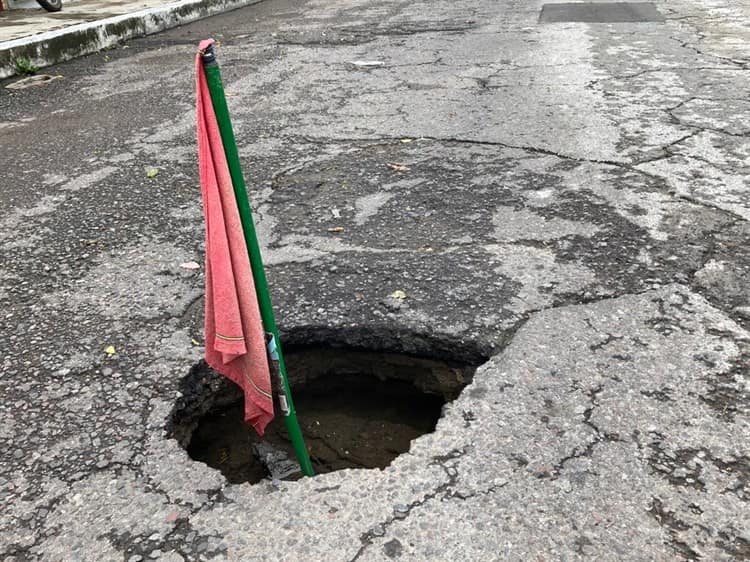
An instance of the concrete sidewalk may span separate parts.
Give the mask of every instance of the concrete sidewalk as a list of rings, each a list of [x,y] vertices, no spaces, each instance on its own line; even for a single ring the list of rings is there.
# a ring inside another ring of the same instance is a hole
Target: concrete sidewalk
[[[260,0],[182,0],[165,4],[159,0],[79,0],[64,3],[62,11],[53,14],[37,8],[0,11],[0,79],[16,74],[15,61],[20,58],[29,58],[37,67],[44,67],[110,47],[124,40],[151,34],[205,17],[255,3]]]

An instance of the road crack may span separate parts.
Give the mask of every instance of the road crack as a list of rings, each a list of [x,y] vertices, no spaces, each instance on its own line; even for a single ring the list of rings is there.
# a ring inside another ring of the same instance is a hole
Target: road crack
[[[422,498],[407,505],[402,504],[394,506],[394,515],[377,524],[360,536],[361,546],[350,562],[358,560],[377,538],[384,537],[389,527],[396,522],[406,519],[416,510],[435,499],[446,501],[453,499],[464,501],[471,498],[483,495],[488,495],[507,485],[506,481],[499,482],[486,489],[467,493],[454,490],[459,478],[459,473],[456,467],[458,460],[469,452],[469,448],[463,449],[454,449],[443,455],[435,456],[429,464],[433,466],[438,466],[445,472],[447,479],[432,491],[426,494]]]

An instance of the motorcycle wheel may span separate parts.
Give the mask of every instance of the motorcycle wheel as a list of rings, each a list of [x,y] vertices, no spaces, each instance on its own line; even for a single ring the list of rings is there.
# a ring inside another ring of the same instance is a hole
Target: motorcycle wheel
[[[61,10],[62,6],[62,0],[36,0],[45,10],[52,12],[56,12]]]

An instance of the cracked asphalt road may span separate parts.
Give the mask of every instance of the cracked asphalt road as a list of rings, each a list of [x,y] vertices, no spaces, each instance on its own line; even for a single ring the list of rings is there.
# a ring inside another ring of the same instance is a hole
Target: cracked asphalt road
[[[747,4],[725,0],[656,1],[664,23],[539,24],[540,2],[349,0],[340,2],[271,0],[53,68],[65,77],[36,90],[0,94],[2,150],[0,405],[0,554],[4,560],[445,560],[468,559],[734,560],[750,558],[750,412],[748,408],[750,349],[750,139],[750,37]],[[458,399],[448,406],[435,432],[420,438],[386,470],[348,470],[283,484],[228,485],[219,472],[191,460],[165,430],[183,377],[199,359],[201,274],[179,264],[202,259],[202,222],[195,156],[192,63],[197,42],[208,35],[221,40],[220,59],[285,342],[338,344],[473,360],[490,357]],[[388,300],[394,289],[408,294],[402,304]]]

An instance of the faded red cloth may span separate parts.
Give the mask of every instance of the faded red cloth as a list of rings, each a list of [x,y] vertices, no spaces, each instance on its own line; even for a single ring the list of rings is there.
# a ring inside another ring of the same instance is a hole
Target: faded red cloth
[[[274,415],[269,367],[266,353],[264,336],[247,249],[224,150],[210,95],[200,54],[196,56],[197,128],[200,178],[206,229],[205,291],[205,358],[210,367],[233,381],[243,389],[245,397],[245,419],[261,436]]]

